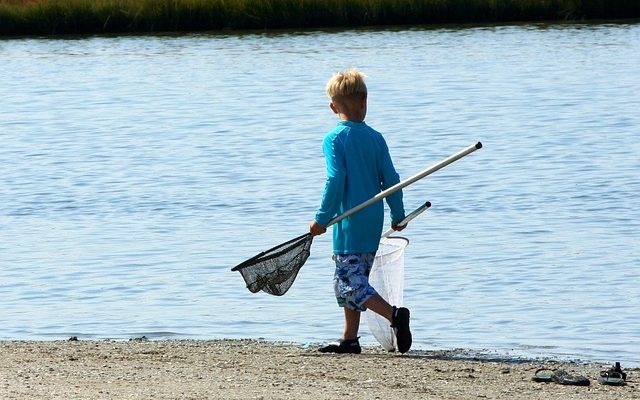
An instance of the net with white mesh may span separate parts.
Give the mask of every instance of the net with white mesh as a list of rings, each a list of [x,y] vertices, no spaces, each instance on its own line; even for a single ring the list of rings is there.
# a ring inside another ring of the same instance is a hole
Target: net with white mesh
[[[369,282],[371,286],[375,288],[379,295],[385,299],[389,304],[399,307],[403,304],[404,278],[404,257],[405,249],[409,242],[408,239],[401,237],[386,237],[381,239],[379,248],[369,276]],[[365,313],[367,317],[367,323],[371,332],[378,342],[388,351],[394,351],[397,347],[395,334],[388,320],[380,315],[368,309]]]
[[[309,233],[307,233],[263,252],[233,268],[232,271],[236,271],[240,272],[249,290],[253,293],[255,293],[261,290],[272,295],[280,296],[286,293],[293,283],[300,269],[310,255],[310,248],[314,237]]]

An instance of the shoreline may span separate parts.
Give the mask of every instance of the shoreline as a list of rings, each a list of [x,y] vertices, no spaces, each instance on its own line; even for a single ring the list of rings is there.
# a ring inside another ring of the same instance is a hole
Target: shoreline
[[[106,0],[85,1],[78,0],[0,0],[0,36],[79,34],[185,32],[219,31],[226,32],[253,30],[269,31],[281,29],[303,29],[352,28],[401,25],[408,26],[440,24],[541,22],[640,19],[640,4],[623,0],[611,0],[606,3],[595,0],[578,0],[499,2],[487,0],[465,1],[449,0],[434,2],[411,0],[400,2],[385,0],[376,1],[358,0],[327,2],[321,0],[305,1],[256,0],[236,1],[212,0],[159,1],[127,0],[112,1]]]
[[[58,33],[60,32],[42,33],[0,33],[0,40],[33,39],[47,39],[60,40],[71,39],[141,37],[173,38],[183,36],[196,35],[213,36],[276,35],[322,33],[328,34],[349,31],[386,31],[421,29],[427,30],[450,29],[499,28],[503,27],[536,26],[546,27],[569,26],[623,25],[634,24],[640,24],[640,16],[631,18],[594,19],[572,20],[540,20],[468,22],[444,22],[440,23],[404,25],[400,24],[361,26],[326,27],[279,28],[267,29],[250,28],[244,29],[179,30],[137,31],[116,31]]]
[[[552,398],[575,399],[640,399],[639,368],[623,369],[629,374],[626,386],[609,386],[598,383],[599,370],[609,369],[610,365],[545,359],[533,360],[498,357],[478,357],[475,353],[462,350],[432,351],[411,351],[404,355],[389,353],[378,347],[365,346],[361,355],[321,354],[312,346],[254,340],[150,340],[140,338],[127,341],[94,340],[38,341],[0,341],[0,398],[17,400],[38,398],[59,399],[147,398],[162,399],[342,399],[346,397],[362,397],[386,399],[428,398],[441,399],[545,399]],[[591,386],[583,387],[531,381],[536,369],[542,368],[563,369],[571,374],[585,376],[591,380]]]

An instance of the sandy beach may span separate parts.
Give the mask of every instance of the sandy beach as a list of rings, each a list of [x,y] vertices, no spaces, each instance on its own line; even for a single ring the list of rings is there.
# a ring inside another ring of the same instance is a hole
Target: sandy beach
[[[317,352],[315,347],[244,340],[193,341],[189,340],[151,341],[144,339],[127,341],[16,341],[0,342],[0,399],[340,399],[349,398],[394,399],[640,399],[640,390],[637,383],[639,369],[626,369],[628,375],[626,386],[606,386],[597,382],[599,371],[609,367],[604,365],[538,360],[534,361],[480,357],[452,351],[440,352],[411,351],[405,355],[388,353],[379,348],[368,347],[359,355],[328,355]],[[565,370],[570,373],[588,377],[592,381],[589,387],[566,386],[555,383],[539,383],[531,380],[536,370],[542,367]]]

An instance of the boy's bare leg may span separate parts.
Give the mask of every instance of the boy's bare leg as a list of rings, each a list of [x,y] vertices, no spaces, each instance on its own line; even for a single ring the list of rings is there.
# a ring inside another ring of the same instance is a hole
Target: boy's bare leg
[[[364,304],[367,308],[382,316],[391,322],[393,322],[393,307],[378,294],[376,294],[369,298]]]
[[[343,339],[348,340],[352,340],[357,338],[358,336],[361,312],[352,310],[344,307],[345,320],[345,324],[343,336]]]

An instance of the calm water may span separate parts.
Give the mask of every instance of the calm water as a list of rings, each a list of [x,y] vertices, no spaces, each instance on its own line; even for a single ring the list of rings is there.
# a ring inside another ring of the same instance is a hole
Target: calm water
[[[405,190],[407,210],[429,199],[434,206],[403,233],[412,241],[407,249],[405,302],[412,309],[415,349],[467,348],[517,356],[550,356],[640,365],[640,72],[640,24],[616,25],[525,26],[267,34],[0,40],[0,339],[126,338],[142,335],[155,338],[259,338],[314,344],[340,335],[343,316],[333,300],[329,234],[315,240],[311,256],[290,292],[281,298],[248,293],[240,276],[229,269],[252,255],[305,232],[318,204],[325,181],[321,137],[336,123],[322,89],[332,72],[355,64],[369,74],[369,124],[384,132],[399,172],[405,178],[480,139],[486,147]],[[363,341],[374,343],[364,324]]]

